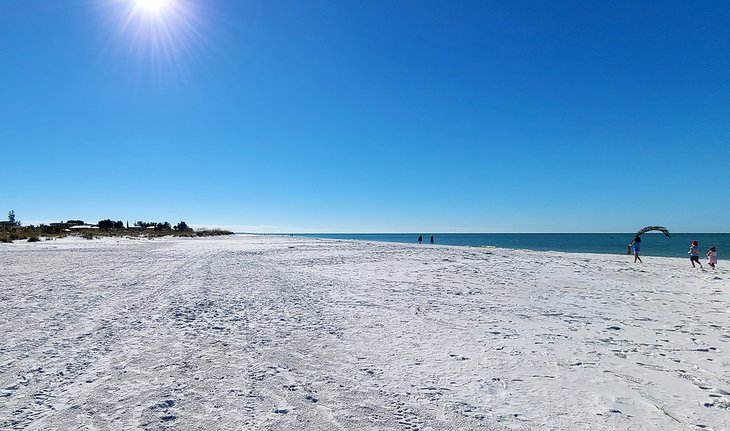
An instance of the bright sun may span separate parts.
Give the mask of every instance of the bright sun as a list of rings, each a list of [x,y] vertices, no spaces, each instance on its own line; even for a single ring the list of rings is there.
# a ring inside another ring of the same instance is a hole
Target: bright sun
[[[165,9],[173,0],[135,0],[135,4],[136,8],[144,11],[158,13]]]
[[[183,63],[183,58],[191,53],[193,49],[201,42],[201,33],[204,29],[201,17],[202,10],[196,6],[203,3],[196,0],[94,0],[95,2],[106,3],[118,18],[118,39],[128,46],[128,50],[140,60],[151,63],[156,71],[165,64],[179,69]]]

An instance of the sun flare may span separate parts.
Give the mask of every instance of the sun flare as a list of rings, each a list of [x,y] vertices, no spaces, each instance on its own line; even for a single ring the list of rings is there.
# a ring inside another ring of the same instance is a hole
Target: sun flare
[[[134,0],[136,8],[146,12],[159,13],[169,7],[172,0]]]
[[[156,75],[162,76],[171,72],[184,75],[185,66],[204,44],[203,38],[207,30],[203,0],[94,0],[104,7],[100,10],[107,19],[103,28],[117,28],[113,34],[112,45],[116,48],[108,52],[125,52],[134,58],[136,64],[145,66]]]

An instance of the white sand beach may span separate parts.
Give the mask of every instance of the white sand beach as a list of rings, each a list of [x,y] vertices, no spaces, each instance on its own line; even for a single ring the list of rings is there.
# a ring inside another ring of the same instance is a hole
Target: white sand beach
[[[730,430],[730,268],[694,270],[687,259],[644,257],[644,264],[633,264],[633,256],[589,255],[479,248],[358,242],[269,236],[190,239],[72,239],[0,245],[0,429],[65,430],[641,430]]]

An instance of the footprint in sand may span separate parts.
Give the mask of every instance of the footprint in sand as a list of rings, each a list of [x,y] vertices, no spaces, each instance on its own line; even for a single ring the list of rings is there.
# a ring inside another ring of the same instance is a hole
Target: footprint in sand
[[[177,415],[172,413],[170,410],[176,406],[176,400],[169,399],[160,402],[149,407],[148,409],[162,415],[159,418],[160,422],[171,422],[177,420]]]
[[[4,389],[0,390],[0,397],[10,397],[18,388],[18,384],[15,384],[7,386]]]
[[[403,404],[397,403],[396,406],[396,411],[395,415],[398,420],[398,423],[406,430],[416,431],[421,429],[422,424],[418,418],[410,409],[406,408]]]
[[[305,399],[313,403],[316,403],[320,400],[317,398],[312,394],[309,394],[305,396]]]

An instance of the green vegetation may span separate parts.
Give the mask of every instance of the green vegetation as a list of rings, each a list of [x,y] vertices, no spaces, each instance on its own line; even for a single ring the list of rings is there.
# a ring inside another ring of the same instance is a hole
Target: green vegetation
[[[70,220],[64,223],[54,223],[50,225],[28,226],[21,226],[20,222],[16,221],[14,211],[10,211],[8,215],[8,221],[0,222],[0,243],[10,243],[17,240],[26,240],[30,242],[39,242],[42,236],[47,239],[59,238],[69,236],[79,236],[86,239],[92,239],[106,237],[121,237],[154,238],[167,236],[186,237],[204,237],[209,236],[232,235],[234,232],[218,229],[210,229],[194,230],[188,226],[186,222],[182,221],[173,227],[169,222],[136,222],[133,227],[127,228],[123,222],[107,219],[99,221],[96,226],[86,225],[82,220]]]
[[[115,229],[124,229],[124,223],[121,221],[116,221],[116,222],[109,219],[105,219],[98,222],[97,225],[100,229],[106,230]]]

